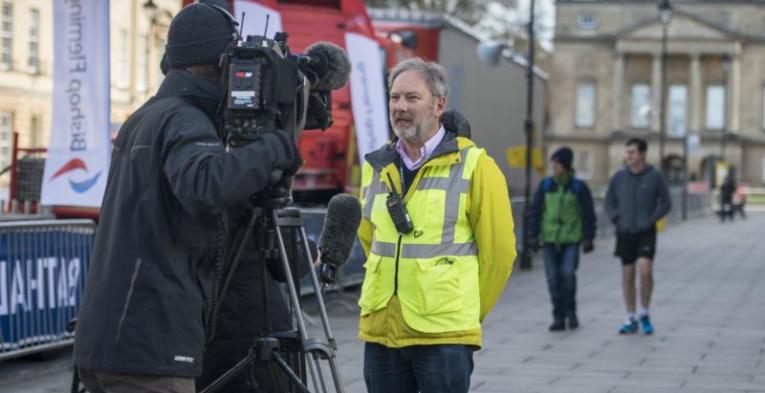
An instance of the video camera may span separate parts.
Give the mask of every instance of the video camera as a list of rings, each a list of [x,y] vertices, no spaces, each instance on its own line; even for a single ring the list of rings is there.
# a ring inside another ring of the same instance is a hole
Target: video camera
[[[332,125],[331,91],[342,87],[346,84],[350,70],[350,63],[341,48],[333,44],[322,42],[314,44],[307,49],[306,54],[292,54],[287,43],[288,36],[287,32],[278,32],[272,40],[261,36],[247,36],[246,40],[239,41],[225,53],[222,65],[225,81],[226,99],[222,115],[222,128],[228,144],[233,147],[247,144],[263,131],[278,129],[289,134],[294,140],[298,140],[303,129],[326,129]]]

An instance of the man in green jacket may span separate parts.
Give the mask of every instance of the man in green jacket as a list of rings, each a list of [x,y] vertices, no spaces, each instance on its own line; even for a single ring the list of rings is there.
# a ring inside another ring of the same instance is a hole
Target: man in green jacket
[[[596,227],[595,215],[591,193],[587,185],[575,176],[572,167],[573,151],[565,146],[555,151],[550,160],[553,176],[543,179],[536,194],[530,211],[529,240],[532,249],[539,249],[540,243],[544,245],[545,272],[553,307],[553,321],[549,331],[560,331],[566,328],[565,321],[568,320],[568,328],[573,329],[580,327],[576,311],[576,272],[578,265],[580,243],[585,253],[592,251]]]
[[[361,309],[359,336],[365,342],[364,375],[368,393],[415,393],[419,392],[468,393],[473,365],[473,351],[481,346],[481,323],[496,303],[509,277],[516,254],[512,217],[506,182],[494,160],[470,140],[445,131],[439,120],[446,104],[447,84],[443,67],[416,58],[399,63],[390,73],[390,120],[398,139],[367,155],[362,171],[361,195],[363,218],[359,231],[359,238],[367,256],[365,277],[359,302]]]

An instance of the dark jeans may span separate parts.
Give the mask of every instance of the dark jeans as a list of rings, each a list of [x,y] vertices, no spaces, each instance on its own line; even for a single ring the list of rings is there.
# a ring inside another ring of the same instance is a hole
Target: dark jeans
[[[576,271],[578,267],[579,249],[579,243],[560,245],[559,246],[547,245],[544,248],[545,270],[548,287],[553,306],[553,317],[557,320],[561,320],[576,313]]]
[[[364,359],[364,377],[368,393],[468,393],[470,385],[470,378],[473,368],[473,348],[463,345],[436,345],[414,346],[399,348],[389,348],[378,344],[366,343]]]

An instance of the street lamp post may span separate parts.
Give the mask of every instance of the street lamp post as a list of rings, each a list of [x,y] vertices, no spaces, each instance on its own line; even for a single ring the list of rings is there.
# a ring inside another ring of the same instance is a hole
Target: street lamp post
[[[666,128],[667,123],[666,114],[667,72],[667,64],[668,52],[667,48],[668,36],[668,26],[671,20],[672,12],[672,6],[669,0],[661,0],[658,7],[662,26],[661,61],[660,106],[659,112],[660,120],[659,149],[659,164],[663,174],[665,171],[664,158],[665,150]]]
[[[535,47],[534,34],[534,18],[535,0],[530,0],[530,7],[528,29],[528,50],[526,75],[527,79],[526,98],[526,117],[524,122],[526,141],[526,153],[524,207],[522,226],[523,233],[520,265],[522,269],[530,269],[532,264],[532,254],[528,244],[528,235],[530,215],[531,187],[531,173],[532,157],[534,122],[533,116],[534,78],[534,68],[535,60],[534,51]]]
[[[687,220],[688,206],[688,193],[689,171],[689,133],[687,128],[684,133],[682,141],[683,143],[683,175],[682,180],[681,203],[681,216],[683,220]]]
[[[532,264],[532,253],[528,244],[528,236],[531,192],[531,175],[533,140],[535,125],[533,115],[534,83],[534,55],[535,51],[534,28],[535,0],[530,0],[529,21],[527,27],[528,43],[526,77],[526,112],[524,122],[524,130],[526,141],[526,149],[524,205],[522,221],[522,237],[521,242],[520,265],[521,269],[530,269]],[[503,50],[512,48],[509,44],[497,42],[483,42],[478,45],[477,54],[480,61],[489,66],[497,66]]]
[[[722,67],[724,82],[724,101],[723,126],[721,130],[720,143],[720,156],[722,161],[726,162],[726,148],[728,135],[729,115],[730,108],[729,107],[729,95],[730,93],[728,87],[729,83],[731,64],[731,57],[727,53],[722,56]]]

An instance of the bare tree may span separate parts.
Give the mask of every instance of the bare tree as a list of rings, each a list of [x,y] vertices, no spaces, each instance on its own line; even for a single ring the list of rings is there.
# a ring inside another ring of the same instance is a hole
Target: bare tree
[[[366,6],[377,8],[400,8],[415,11],[420,11],[437,12],[452,15],[460,19],[469,24],[474,24],[479,20],[485,10],[487,0],[365,0]]]

